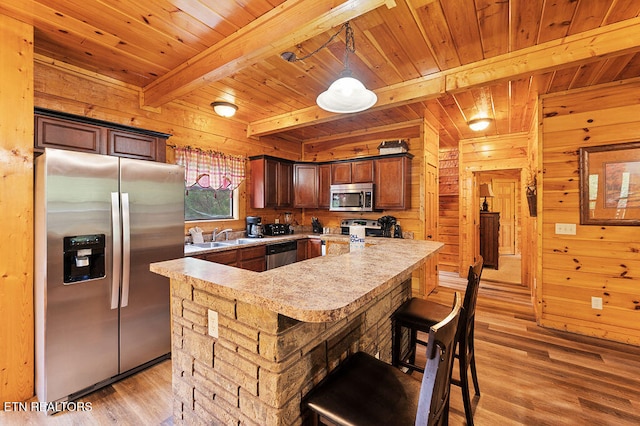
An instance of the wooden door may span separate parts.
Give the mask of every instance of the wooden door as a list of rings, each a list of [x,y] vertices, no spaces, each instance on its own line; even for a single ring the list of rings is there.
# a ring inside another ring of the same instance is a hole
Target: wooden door
[[[493,211],[500,212],[499,254],[516,254],[516,195],[517,181],[509,179],[492,179],[492,188],[494,193],[493,206]]]
[[[430,163],[426,163],[425,168],[425,234],[424,236],[426,240],[435,241],[439,240],[438,235],[439,199],[438,170],[438,166]],[[427,263],[426,269],[424,296],[432,292],[438,284],[438,272],[437,265],[439,256],[432,256]]]

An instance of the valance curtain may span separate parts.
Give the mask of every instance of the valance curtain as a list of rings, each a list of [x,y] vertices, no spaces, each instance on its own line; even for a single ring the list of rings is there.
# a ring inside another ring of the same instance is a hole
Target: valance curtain
[[[219,152],[209,151],[204,151],[198,148],[184,147],[175,147],[175,151],[176,163],[185,167],[185,184],[188,188],[198,183],[202,188],[225,189],[233,190],[238,187],[245,178],[245,157],[227,155]]]

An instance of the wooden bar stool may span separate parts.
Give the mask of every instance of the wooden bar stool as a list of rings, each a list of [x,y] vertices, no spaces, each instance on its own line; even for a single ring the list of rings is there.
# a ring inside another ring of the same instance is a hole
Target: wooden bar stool
[[[314,424],[318,425],[321,419],[339,425],[392,425],[396,426],[433,425],[448,424],[449,391],[457,326],[461,310],[461,296],[456,292],[453,306],[448,315],[440,322],[430,327],[426,353],[427,360],[423,377],[421,382],[389,364],[363,352],[359,352],[349,357],[312,390],[303,403],[314,412]]]
[[[393,333],[392,350],[392,365],[399,367],[407,367],[409,372],[416,371],[424,372],[423,368],[415,364],[415,358],[417,343],[424,345],[427,343],[416,338],[418,331],[427,332],[431,326],[446,316],[449,310],[446,306],[420,298],[411,298],[397,309],[391,316]],[[474,322],[477,297],[483,266],[483,260],[481,255],[477,262],[469,267],[468,280],[456,336],[457,349],[455,356],[459,362],[460,379],[451,378],[451,383],[460,386],[463,398],[467,426],[473,426],[473,415],[469,391],[468,370],[470,369],[476,395],[480,395],[475,362],[474,343]],[[402,355],[402,328],[409,329],[409,348],[406,356]]]

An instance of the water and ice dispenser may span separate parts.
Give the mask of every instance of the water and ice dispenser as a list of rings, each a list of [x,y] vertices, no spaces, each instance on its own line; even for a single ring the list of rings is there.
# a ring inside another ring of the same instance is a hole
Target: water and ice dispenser
[[[87,235],[64,237],[64,284],[71,284],[83,281],[105,277],[105,234],[95,234],[93,235]]]

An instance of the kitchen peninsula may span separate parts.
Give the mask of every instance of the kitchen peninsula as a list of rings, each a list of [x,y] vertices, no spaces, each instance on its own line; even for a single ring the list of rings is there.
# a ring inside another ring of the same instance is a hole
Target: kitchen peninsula
[[[315,258],[259,273],[187,257],[151,264],[152,271],[170,278],[172,298],[172,338],[174,422],[178,424],[231,423],[270,425],[302,424],[306,414],[301,411],[302,397],[353,351],[363,350],[389,362],[391,357],[391,328],[389,316],[410,295],[412,274],[419,271],[444,245],[438,242],[398,239],[368,239],[365,250]],[[342,238],[323,234],[322,239]]]

